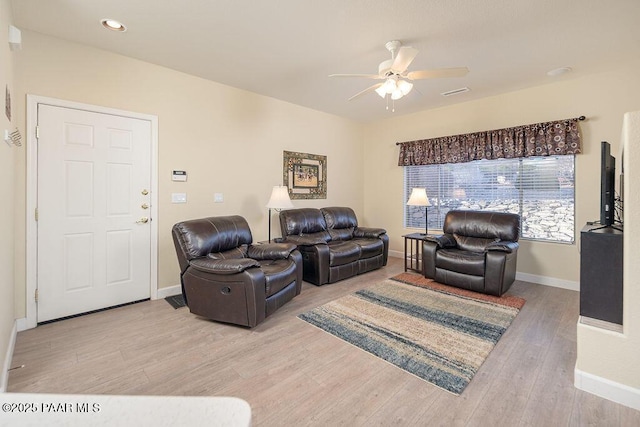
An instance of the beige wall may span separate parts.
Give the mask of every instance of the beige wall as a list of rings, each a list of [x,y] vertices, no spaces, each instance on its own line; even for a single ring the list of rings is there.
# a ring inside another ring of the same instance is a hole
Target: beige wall
[[[620,135],[623,113],[640,107],[640,62],[617,66],[614,71],[590,76],[570,76],[546,85],[414,114],[381,121],[367,127],[365,135],[365,213],[369,222],[384,225],[389,231],[391,250],[402,251],[402,235],[413,230],[403,229],[403,169],[397,165],[398,148],[394,143],[399,142],[494,129],[586,115],[587,121],[580,122],[584,154],[576,156],[576,244],[570,245],[528,241],[522,241],[518,259],[518,272],[577,283],[579,279],[579,231],[587,221],[599,219],[599,188],[600,140],[608,140],[612,145],[612,153],[617,156],[620,149]],[[439,96],[425,92],[425,96]],[[401,110],[401,102],[396,109]]]
[[[24,153],[24,147],[9,147],[3,140],[0,144],[0,199],[4,202],[0,203],[0,368],[5,367],[7,353],[14,324],[14,308],[13,304],[14,288],[14,212],[12,202],[14,191],[15,161],[16,153]],[[15,99],[16,95],[13,82],[13,75],[14,53],[10,51],[8,44],[8,25],[12,23],[12,11],[8,0],[0,0],[0,88],[3,98],[5,87],[9,88],[12,98]],[[13,103],[12,122],[9,121],[4,112],[4,101],[0,114],[0,132],[4,139],[4,129],[14,131],[16,119],[15,100]],[[3,370],[0,374],[0,378],[4,378],[6,374]],[[0,384],[0,389],[4,388],[4,384]]]
[[[17,118],[24,127],[25,94],[32,94],[156,115],[159,123],[159,288],[179,284],[177,260],[170,234],[171,226],[177,221],[197,217],[232,214],[242,214],[251,225],[255,240],[266,240],[268,228],[267,202],[273,185],[282,184],[282,150],[327,155],[328,195],[326,200],[294,201],[296,207],[320,207],[326,205],[350,205],[360,214],[363,210],[363,177],[361,125],[345,119],[233,88],[147,63],[23,30],[23,49],[15,64],[20,71],[16,79]],[[16,174],[20,177],[16,185],[16,235],[19,241],[17,256],[16,316],[25,316],[24,248],[25,160],[24,156],[16,163]],[[171,182],[171,170],[186,170],[189,176],[186,183]],[[187,204],[170,204],[171,192],[187,192]],[[273,215],[272,236],[280,235],[277,215]],[[224,203],[213,203],[214,193],[224,193]]]

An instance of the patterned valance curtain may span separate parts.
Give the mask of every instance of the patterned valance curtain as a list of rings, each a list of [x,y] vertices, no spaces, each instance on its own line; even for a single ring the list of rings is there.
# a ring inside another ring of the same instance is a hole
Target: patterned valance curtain
[[[583,117],[557,121],[526,125],[516,127],[443,137],[399,143],[400,147],[398,166],[404,166],[470,162],[474,160],[576,154],[581,153],[581,139],[578,127],[578,121]]]

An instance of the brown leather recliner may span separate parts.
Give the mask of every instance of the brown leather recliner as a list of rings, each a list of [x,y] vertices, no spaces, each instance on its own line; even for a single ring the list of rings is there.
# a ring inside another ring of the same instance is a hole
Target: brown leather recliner
[[[301,292],[302,282],[302,257],[295,244],[287,243],[252,244],[252,235],[246,220],[240,216],[220,216],[179,222],[173,226],[172,233],[179,263],[183,296],[191,312],[213,320],[247,326],[254,327]]]
[[[433,279],[441,283],[492,295],[500,296],[507,291],[515,280],[520,222],[520,216],[515,214],[484,211],[451,210],[446,215],[443,228],[444,234],[440,236],[427,236],[423,246],[423,272],[425,277]]]
[[[359,227],[354,211],[347,207],[329,207],[321,209],[307,208],[293,209],[280,212],[280,224],[284,241],[295,243],[302,254],[303,260],[304,280],[317,285],[335,282],[382,267],[387,264],[389,240],[385,230],[380,228]]]

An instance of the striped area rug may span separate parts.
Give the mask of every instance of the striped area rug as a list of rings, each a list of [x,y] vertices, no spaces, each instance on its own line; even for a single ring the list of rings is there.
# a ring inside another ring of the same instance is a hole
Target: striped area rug
[[[298,316],[301,319],[449,392],[460,395],[525,303],[524,299],[511,296],[495,297],[450,287],[411,273],[404,273],[368,288],[343,297]]]

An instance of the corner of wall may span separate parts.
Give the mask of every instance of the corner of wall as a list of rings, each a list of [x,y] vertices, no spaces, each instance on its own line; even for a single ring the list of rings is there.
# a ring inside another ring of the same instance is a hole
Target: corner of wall
[[[16,338],[17,334],[17,322],[14,323],[10,336],[3,365],[2,371],[0,374],[0,393],[3,393],[7,391],[9,372],[11,367],[12,357],[14,351]]]

